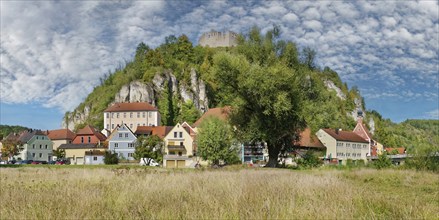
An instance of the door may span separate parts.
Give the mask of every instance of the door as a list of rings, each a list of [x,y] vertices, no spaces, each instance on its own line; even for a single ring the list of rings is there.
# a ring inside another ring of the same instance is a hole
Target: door
[[[82,157],[76,157],[76,164],[79,165],[83,165],[84,163],[84,158]]]
[[[185,166],[185,160],[178,160],[177,163],[177,168],[184,168]]]
[[[167,160],[166,163],[166,167],[169,168],[175,168],[175,160]]]

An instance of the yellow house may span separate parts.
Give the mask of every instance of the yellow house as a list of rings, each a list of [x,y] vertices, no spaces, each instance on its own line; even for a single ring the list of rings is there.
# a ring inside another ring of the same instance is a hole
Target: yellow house
[[[57,130],[51,130],[47,132],[47,136],[49,137],[53,144],[53,150],[57,150],[61,144],[65,144],[72,143],[73,139],[75,138],[76,134],[68,129],[59,129]]]
[[[91,151],[96,152],[94,151],[98,150],[103,152],[104,151],[108,149],[103,146],[95,144],[61,144],[58,149],[64,149],[65,151],[65,158],[69,160],[72,165],[74,164],[77,165],[81,165],[85,164],[85,158],[86,152],[90,152]]]
[[[174,168],[193,167],[196,162],[194,159],[194,141],[195,133],[191,127],[186,123],[181,124],[177,123],[167,134],[164,139],[164,143],[165,145],[164,150],[163,163],[163,167]]]

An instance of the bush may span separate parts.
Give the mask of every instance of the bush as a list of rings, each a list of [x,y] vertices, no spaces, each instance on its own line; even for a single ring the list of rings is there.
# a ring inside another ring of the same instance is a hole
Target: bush
[[[114,164],[118,164],[119,161],[117,153],[113,153],[109,151],[106,151],[104,155],[104,163],[107,165]]]
[[[374,167],[378,169],[387,168],[391,166],[392,164],[391,159],[387,157],[387,153],[382,153],[384,154],[379,155],[377,160],[373,163]]]
[[[313,151],[308,150],[303,156],[302,158],[298,160],[298,165],[305,168],[311,168],[318,167],[324,162],[320,159],[319,159]]]
[[[426,148],[426,149],[414,155],[413,158],[408,158],[406,161],[405,166],[408,168],[412,168],[418,170],[427,170],[435,172],[439,172],[439,149],[433,148]]]

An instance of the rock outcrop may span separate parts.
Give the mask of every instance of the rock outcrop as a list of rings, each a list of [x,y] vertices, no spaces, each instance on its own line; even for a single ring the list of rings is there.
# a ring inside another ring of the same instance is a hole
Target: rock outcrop
[[[341,89],[336,86],[331,80],[324,80],[324,83],[327,88],[335,91],[337,96],[343,100],[346,100],[346,96]]]
[[[148,102],[155,106],[160,97],[161,92],[168,86],[169,91],[171,91],[173,95],[177,97],[183,102],[191,101],[195,104],[193,105],[202,112],[208,111],[208,102],[205,83],[200,79],[198,77],[195,69],[191,69],[190,74],[190,85],[187,85],[178,81],[171,71],[167,71],[156,73],[151,82],[145,83],[139,80],[133,81],[123,86],[115,95],[114,100],[110,105],[117,102]],[[91,106],[86,106],[81,110],[77,108],[74,112],[66,114],[62,124],[62,127],[74,130],[76,125],[86,122],[91,116],[90,114]],[[100,117],[103,115],[101,114],[95,117]]]

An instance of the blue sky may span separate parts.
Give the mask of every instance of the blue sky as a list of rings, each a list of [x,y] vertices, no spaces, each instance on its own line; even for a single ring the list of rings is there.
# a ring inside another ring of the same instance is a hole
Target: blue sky
[[[142,41],[152,47],[160,46],[166,36],[185,34],[196,44],[201,33],[214,29],[219,31],[230,30],[240,33],[248,31],[253,25],[257,25],[264,31],[276,24],[282,27],[282,39],[295,41],[300,47],[308,46],[318,51],[317,64],[322,67],[327,66],[337,71],[341,77],[350,87],[356,85],[365,98],[367,109],[374,109],[393,121],[398,122],[414,118],[427,119],[439,119],[439,57],[439,9],[437,1],[244,1],[129,1],[1,1],[0,92],[0,124],[21,125],[42,129],[59,129],[64,111],[72,111],[97,85],[101,76],[132,58],[138,43]]]

